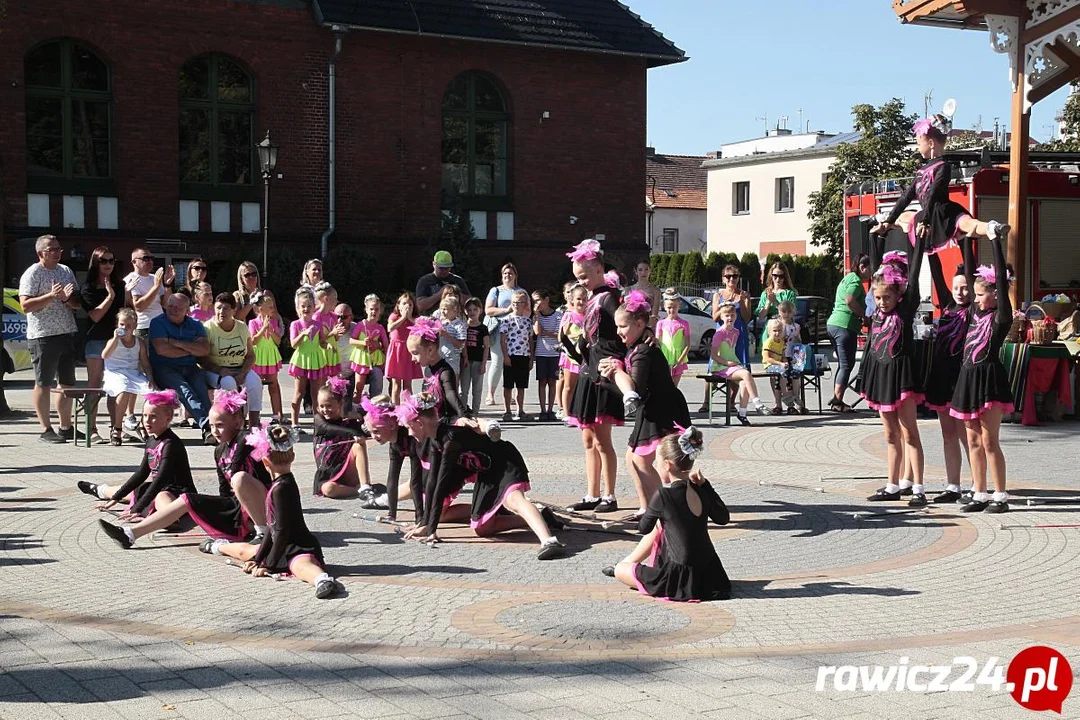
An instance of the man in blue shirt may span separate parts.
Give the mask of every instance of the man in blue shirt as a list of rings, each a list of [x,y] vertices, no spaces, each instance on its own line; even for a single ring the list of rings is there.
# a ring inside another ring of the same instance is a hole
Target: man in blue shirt
[[[208,414],[210,407],[205,373],[197,364],[197,359],[209,355],[210,347],[203,325],[188,315],[191,300],[182,289],[168,298],[164,313],[151,321],[148,334],[150,345],[149,358],[157,386],[175,390],[191,417],[195,420],[202,431],[204,444],[215,444],[208,424]]]

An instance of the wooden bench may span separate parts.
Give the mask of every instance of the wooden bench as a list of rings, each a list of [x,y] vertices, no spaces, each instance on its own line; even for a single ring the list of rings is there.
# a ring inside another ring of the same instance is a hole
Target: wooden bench
[[[78,430],[80,413],[85,417],[84,439],[86,448],[91,448],[90,432],[93,419],[89,412],[91,406],[104,395],[104,390],[100,388],[52,388],[51,393],[73,400],[72,417],[72,424],[74,432],[74,445],[79,446]]]
[[[713,395],[718,392],[722,397],[724,403],[725,425],[730,426],[731,422],[731,411],[735,396],[732,392],[733,388],[737,387],[738,383],[712,374],[696,376],[704,381],[709,389],[708,400],[708,419],[711,425],[713,421]],[[821,386],[822,378],[832,370],[828,366],[809,373],[801,373],[791,377],[799,380],[798,386],[800,395],[800,403],[806,408],[805,395],[808,386],[817,390],[817,413],[822,415]],[[765,372],[754,372],[750,374],[754,379],[765,378],[769,379],[770,383],[779,379],[778,375]]]

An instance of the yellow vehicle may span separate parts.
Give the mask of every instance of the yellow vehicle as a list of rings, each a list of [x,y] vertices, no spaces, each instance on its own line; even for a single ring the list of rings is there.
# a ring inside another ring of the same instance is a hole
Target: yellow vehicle
[[[2,322],[3,356],[0,360],[3,364],[5,372],[12,372],[31,368],[32,364],[27,339],[27,318],[21,307],[16,289],[5,288]]]

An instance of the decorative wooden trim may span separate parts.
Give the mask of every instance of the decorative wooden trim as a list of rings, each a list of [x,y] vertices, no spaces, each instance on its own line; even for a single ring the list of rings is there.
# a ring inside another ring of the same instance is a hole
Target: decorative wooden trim
[[[1029,91],[1027,97],[1029,103],[1034,104],[1076,79],[1080,79],[1080,57],[1073,48],[1058,38],[1055,42],[1045,47],[1044,51],[1049,50],[1066,65],[1066,69]],[[1080,5],[1076,8],[1080,12]]]

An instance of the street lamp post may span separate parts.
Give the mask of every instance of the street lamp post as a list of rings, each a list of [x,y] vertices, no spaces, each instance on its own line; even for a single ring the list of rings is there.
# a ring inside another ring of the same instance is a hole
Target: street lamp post
[[[263,257],[262,270],[263,280],[265,284],[268,273],[268,240],[269,206],[269,190],[271,177],[276,167],[278,154],[278,147],[272,143],[269,129],[263,141],[256,145],[258,152],[264,183],[263,226]]]

